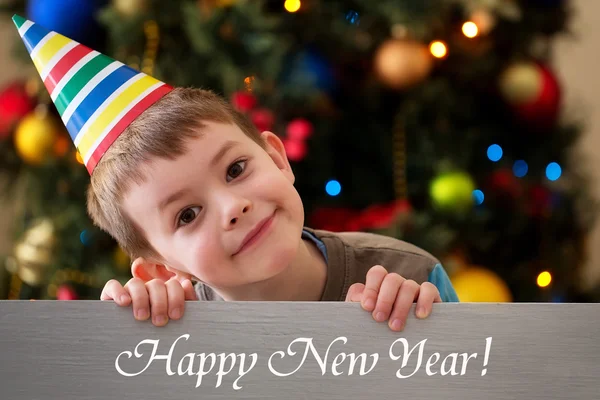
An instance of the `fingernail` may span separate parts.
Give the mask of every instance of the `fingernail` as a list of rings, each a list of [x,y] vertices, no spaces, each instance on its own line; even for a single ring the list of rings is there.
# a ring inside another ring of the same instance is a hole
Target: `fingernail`
[[[147,309],[139,309],[135,311],[136,315],[136,318],[142,320],[148,318],[148,316],[149,314]]]
[[[365,308],[368,310],[372,310],[374,308],[375,304],[374,300],[372,299],[367,299],[365,303]]]
[[[126,303],[129,299],[129,296],[123,294],[123,295],[120,296],[120,300],[122,303]]]
[[[162,325],[166,323],[167,319],[165,316],[161,315],[153,318],[153,323],[156,325]]]
[[[392,322],[391,327],[391,329],[398,331],[402,329],[402,325],[403,325],[401,320],[400,319],[396,319]]]
[[[178,319],[181,315],[181,310],[178,308],[176,308],[172,310],[172,316],[174,319]]]
[[[426,316],[426,312],[424,308],[419,308],[417,311],[417,317],[420,318],[425,318]]]
[[[378,312],[375,317],[376,320],[380,322],[384,321],[385,319],[385,314],[382,312]]]

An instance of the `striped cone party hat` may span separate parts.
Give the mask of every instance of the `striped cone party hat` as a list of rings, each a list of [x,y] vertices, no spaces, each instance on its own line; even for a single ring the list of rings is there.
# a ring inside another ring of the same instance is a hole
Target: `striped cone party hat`
[[[108,148],[129,125],[145,110],[174,88],[168,85],[58,33],[50,31],[27,19],[14,15],[13,20],[36,68],[58,111],[90,175]]]

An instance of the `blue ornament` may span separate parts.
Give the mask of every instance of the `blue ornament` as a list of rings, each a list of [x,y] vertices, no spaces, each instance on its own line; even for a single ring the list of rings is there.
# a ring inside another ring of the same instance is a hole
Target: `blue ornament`
[[[27,4],[27,17],[34,22],[39,24],[45,28],[61,34],[90,47],[97,47],[102,36],[102,29],[96,18],[96,14],[107,4],[108,0],[29,0]]]
[[[296,54],[290,61],[284,73],[284,82],[299,89],[316,89],[326,92],[330,92],[335,88],[336,84],[333,69],[326,59],[315,51],[308,50]]]

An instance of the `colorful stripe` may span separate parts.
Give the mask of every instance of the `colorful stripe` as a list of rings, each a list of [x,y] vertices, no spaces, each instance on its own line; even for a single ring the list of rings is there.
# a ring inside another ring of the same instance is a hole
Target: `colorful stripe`
[[[127,127],[143,112],[166,94],[172,90],[172,87],[161,82],[148,93],[145,93],[140,96],[141,101],[134,105],[128,106],[129,111],[118,122],[114,127],[98,145],[93,152],[91,157],[86,162],[86,166],[90,174],[92,174],[93,170],[100,160],[102,156],[123,131]]]
[[[62,59],[58,61],[54,67],[48,71],[48,75],[44,79],[44,83],[48,91],[51,95],[55,92],[55,89],[59,82],[61,82],[65,76],[73,67],[76,64],[82,60],[86,56],[93,52],[91,49],[80,44],[76,44],[76,46],[66,53]]]
[[[44,46],[40,48],[36,56],[32,56],[33,61],[43,81],[45,79],[48,73],[53,67],[62,57],[68,51],[73,48],[76,44],[69,39],[61,35],[53,35]]]
[[[101,141],[121,118],[128,112],[128,108],[131,108],[141,101],[143,96],[147,94],[161,82],[149,76],[142,74],[141,78],[134,78],[135,82],[131,83],[112,99],[108,100],[101,107],[102,111],[99,112],[94,121],[86,130],[82,129],[81,133],[74,141],[85,161],[87,155],[97,146],[97,141]]]
[[[48,91],[62,119],[90,174],[106,151],[124,130],[144,111],[173,88],[158,80],[57,33],[49,31],[34,23],[15,15],[13,20]]]
[[[49,31],[37,24],[32,24],[27,30],[24,35],[23,39],[25,43],[27,49],[30,54],[35,47],[39,44],[46,35],[49,34]]]
[[[120,63],[120,67],[95,86],[89,93],[80,103],[78,107],[73,112],[74,119],[67,115],[69,110],[65,113],[63,120],[74,141],[83,126],[100,106],[116,91],[132,78],[140,73]],[[69,105],[69,108],[75,104],[75,101]]]

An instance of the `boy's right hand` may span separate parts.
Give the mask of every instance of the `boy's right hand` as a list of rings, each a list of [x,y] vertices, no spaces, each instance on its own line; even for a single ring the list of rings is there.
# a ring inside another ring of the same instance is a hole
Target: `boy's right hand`
[[[183,315],[186,300],[198,300],[192,283],[188,278],[182,281],[172,278],[166,281],[159,279],[153,279],[146,282],[139,278],[134,277],[123,286],[115,278],[106,283],[101,294],[100,301],[113,300],[120,306],[129,306],[133,301],[133,309],[134,317],[141,322],[152,316],[152,323],[156,326],[163,326],[167,324],[169,319],[179,320]]]

